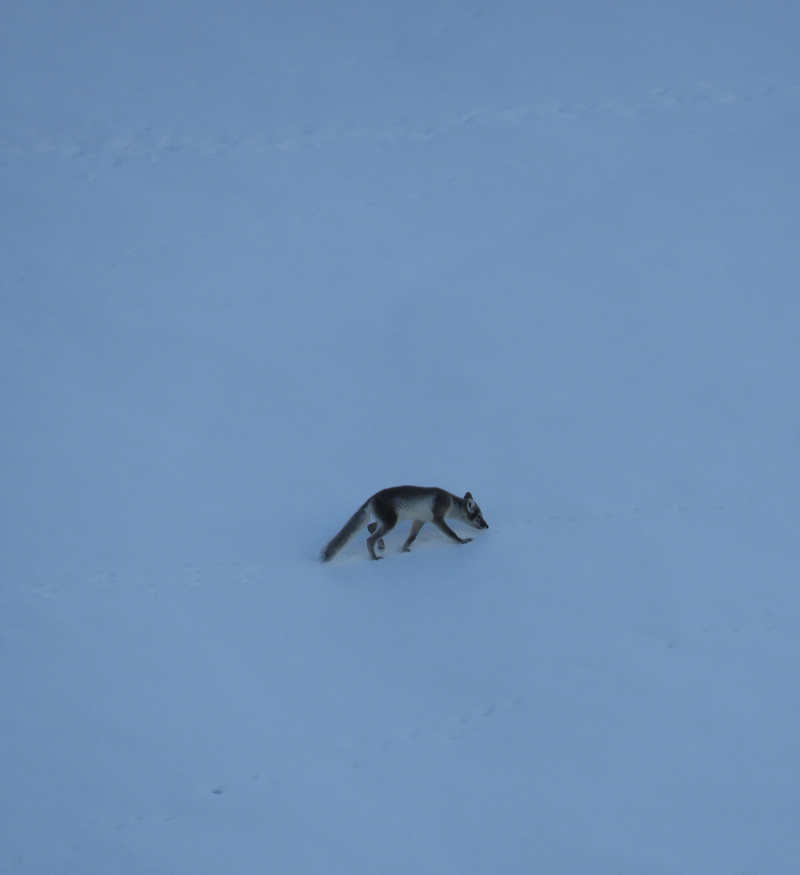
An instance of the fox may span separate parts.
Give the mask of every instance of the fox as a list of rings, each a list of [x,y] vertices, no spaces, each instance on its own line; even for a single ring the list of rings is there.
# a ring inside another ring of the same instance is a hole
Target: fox
[[[328,562],[347,544],[373,515],[377,521],[366,526],[370,534],[367,540],[367,547],[371,560],[382,559],[375,552],[376,545],[382,552],[385,548],[383,537],[401,521],[409,519],[413,521],[409,535],[402,548],[403,552],[409,552],[411,546],[425,522],[432,522],[445,534],[459,544],[469,543],[473,538],[460,538],[445,522],[445,517],[451,517],[480,530],[489,528],[471,493],[467,492],[463,499],[440,488],[411,486],[406,485],[388,488],[375,493],[353,515],[341,530],[320,552],[320,561]]]

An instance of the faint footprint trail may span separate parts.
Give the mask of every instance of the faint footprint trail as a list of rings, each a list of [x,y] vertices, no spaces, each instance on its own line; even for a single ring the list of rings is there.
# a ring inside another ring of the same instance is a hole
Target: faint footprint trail
[[[729,107],[771,99],[797,100],[800,96],[800,84],[783,80],[760,79],[739,85],[698,83],[691,87],[663,86],[632,102],[610,98],[604,102],[574,103],[553,100],[543,104],[481,109],[433,120],[403,121],[378,120],[371,123],[327,126],[318,130],[289,130],[278,133],[257,129],[237,134],[227,132],[207,135],[188,135],[150,125],[122,134],[118,131],[111,133],[113,121],[99,120],[90,135],[83,129],[66,130],[56,133],[21,127],[0,140],[0,170],[22,160],[55,160],[83,166],[85,179],[93,181],[98,170],[119,170],[131,165],[145,165],[177,160],[185,156],[195,156],[211,160],[234,152],[262,156],[294,150],[312,149],[321,150],[353,145],[416,143],[422,145],[463,128],[501,126],[531,127],[548,119],[580,120],[605,115],[629,118],[711,105]]]

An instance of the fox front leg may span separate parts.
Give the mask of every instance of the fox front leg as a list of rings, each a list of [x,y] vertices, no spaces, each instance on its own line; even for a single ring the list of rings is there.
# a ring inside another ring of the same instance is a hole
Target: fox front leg
[[[402,548],[403,552],[410,552],[410,548],[424,524],[424,521],[418,520],[414,520],[408,537]]]
[[[443,518],[435,518],[433,521],[436,526],[445,534],[460,544],[465,544],[471,542],[473,538],[461,538],[448,526]]]

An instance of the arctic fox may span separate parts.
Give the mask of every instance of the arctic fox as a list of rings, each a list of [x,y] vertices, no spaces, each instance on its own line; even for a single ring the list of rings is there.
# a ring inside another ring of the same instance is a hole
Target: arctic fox
[[[379,491],[365,502],[340,531],[325,547],[320,554],[321,562],[329,561],[341,550],[373,515],[377,521],[367,526],[371,536],[366,540],[371,559],[376,560],[383,557],[376,556],[375,547],[384,550],[383,537],[401,521],[409,519],[413,520],[410,533],[403,547],[407,553],[425,522],[433,522],[441,531],[460,544],[469,543],[471,538],[462,539],[446,524],[445,517],[451,517],[479,529],[489,529],[480,509],[469,492],[462,498],[436,487],[398,486]]]

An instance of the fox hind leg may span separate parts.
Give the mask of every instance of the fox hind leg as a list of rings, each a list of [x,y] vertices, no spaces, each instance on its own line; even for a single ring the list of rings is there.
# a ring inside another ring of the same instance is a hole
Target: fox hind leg
[[[383,550],[383,537],[397,525],[398,519],[398,514],[391,502],[387,500],[379,493],[373,499],[372,512],[377,521],[377,527],[367,540],[367,546],[372,559],[380,559],[375,553],[375,545],[378,544]]]
[[[383,558],[375,555],[375,545],[377,544],[380,550],[384,549],[383,536],[389,532],[395,525],[382,522],[370,536],[367,540],[367,545],[371,559],[376,560]]]
[[[374,533],[378,526],[378,522],[372,522],[367,526],[369,533]],[[385,546],[384,542],[381,537],[377,542],[376,546],[381,551],[385,550]]]

